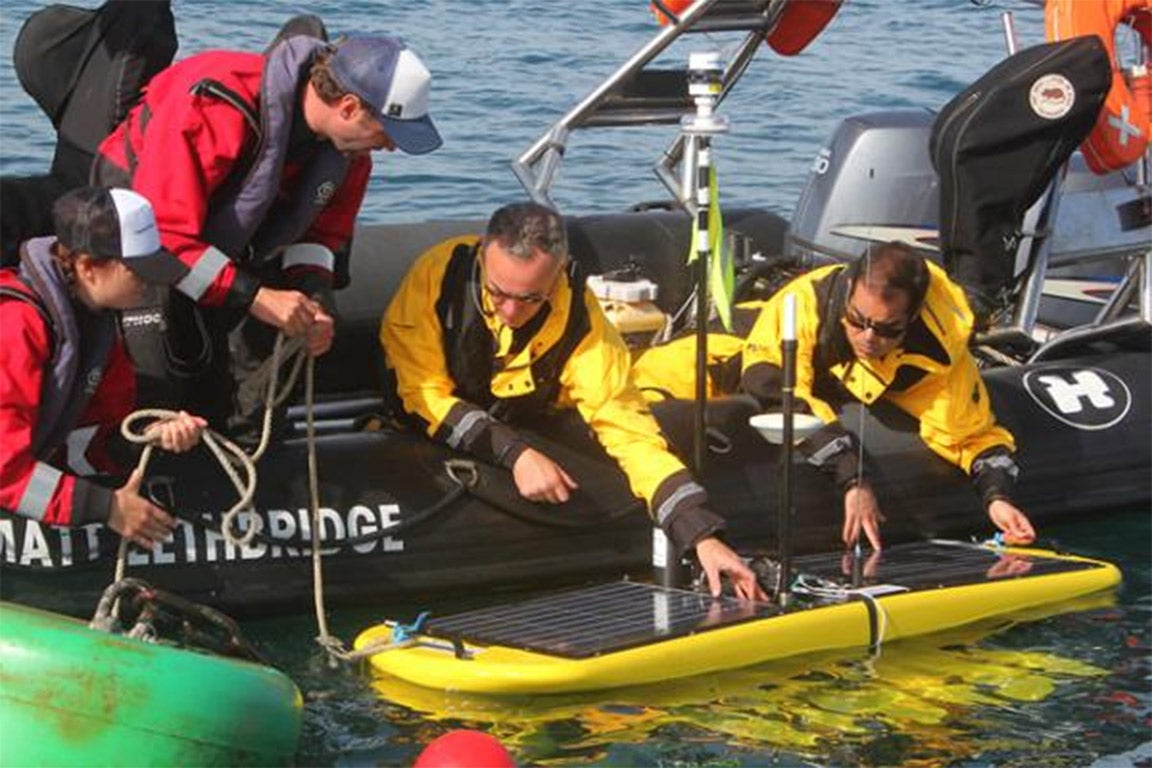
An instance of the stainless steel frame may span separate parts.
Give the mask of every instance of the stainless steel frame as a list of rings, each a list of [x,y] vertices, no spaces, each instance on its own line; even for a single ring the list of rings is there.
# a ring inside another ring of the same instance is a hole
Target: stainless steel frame
[[[668,94],[671,100],[682,99],[682,104],[653,105],[642,99],[624,95],[625,87],[636,80],[656,58],[681,36],[690,33],[719,32],[747,32],[743,41],[722,75],[722,90],[717,100],[721,101],[744,72],[767,34],[777,23],[784,6],[783,0],[698,0],[679,16],[678,22],[664,27],[645,45],[553,125],[518,158],[510,163],[513,171],[532,200],[554,206],[551,197],[553,182],[562,163],[571,131],[589,127],[675,124],[695,109],[686,93]],[[671,168],[684,157],[684,137],[679,135],[657,166],[657,174],[687,209],[692,201],[683,197],[679,181]]]

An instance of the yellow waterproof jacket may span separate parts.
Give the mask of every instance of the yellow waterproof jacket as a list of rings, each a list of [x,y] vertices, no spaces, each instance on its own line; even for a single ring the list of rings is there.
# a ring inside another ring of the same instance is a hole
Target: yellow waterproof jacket
[[[824,267],[801,276],[780,290],[763,310],[747,340],[743,356],[745,389],[763,400],[771,398],[770,388],[781,363],[781,330],[784,295],[791,293],[796,297],[797,375],[795,392],[826,425],[837,421],[835,406],[852,398],[868,405],[883,397],[919,421],[920,437],[933,452],[972,475],[975,460],[990,451],[1003,455],[1015,449],[1012,435],[995,420],[984,384],[968,347],[974,318],[961,289],[935,263],[927,263],[930,278],[920,317],[912,323],[897,349],[880,360],[860,361],[853,354],[841,321],[849,287],[844,264]]]
[[[631,379],[628,349],[591,294],[571,272],[563,275],[547,305],[535,321],[517,332],[501,323],[481,286],[476,265],[478,237],[470,236],[447,240],[421,255],[407,274],[383,317],[379,336],[404,410],[433,438],[510,468],[525,447],[514,428],[518,416],[538,416],[554,409],[575,409],[625,474],[634,493],[646,501],[653,516],[682,548],[723,526],[718,518],[705,508],[707,495],[668,448],[646,403]]]

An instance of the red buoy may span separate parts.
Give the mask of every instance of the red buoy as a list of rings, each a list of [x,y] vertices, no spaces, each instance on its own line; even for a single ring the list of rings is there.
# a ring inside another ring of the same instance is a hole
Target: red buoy
[[[429,743],[417,758],[413,768],[516,768],[516,764],[511,755],[499,740],[489,734],[473,730],[460,729],[447,732]]]

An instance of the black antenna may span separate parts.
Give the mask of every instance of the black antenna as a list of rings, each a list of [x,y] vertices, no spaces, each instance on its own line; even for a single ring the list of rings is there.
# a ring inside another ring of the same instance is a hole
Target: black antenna
[[[795,294],[789,293],[783,297],[782,339],[781,344],[783,373],[782,396],[782,442],[780,458],[781,463],[780,472],[781,476],[778,521],[779,564],[777,590],[777,599],[781,607],[786,607],[790,601],[791,563],[791,550],[792,484],[794,441],[794,422],[793,405],[796,376],[796,309]]]

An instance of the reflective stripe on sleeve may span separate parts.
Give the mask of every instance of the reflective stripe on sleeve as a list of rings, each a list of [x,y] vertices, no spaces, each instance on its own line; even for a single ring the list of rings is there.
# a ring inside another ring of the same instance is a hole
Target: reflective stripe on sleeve
[[[38,520],[43,520],[50,502],[62,477],[62,472],[58,469],[42,462],[36,462],[32,474],[16,508],[16,512],[22,516]]]
[[[847,451],[851,450],[853,446],[851,437],[847,435],[842,435],[830,441],[810,455],[807,460],[811,464],[818,467],[822,467],[833,458]]]
[[[286,270],[299,266],[319,267],[330,272],[334,270],[335,258],[331,250],[321,244],[307,243],[299,243],[285,247],[282,256],[282,269]]]
[[[1011,455],[999,453],[998,454],[986,455],[976,460],[972,466],[972,475],[978,475],[986,471],[1003,471],[1013,480],[1017,480],[1019,473],[1019,467]]]
[[[464,446],[464,442],[469,432],[481,422],[492,418],[487,412],[480,410],[473,410],[464,416],[453,428],[447,439],[450,446],[456,449],[460,449]]]
[[[199,300],[229,263],[230,259],[226,254],[214,247],[210,246],[204,250],[187,275],[176,284],[176,288],[193,300]]]
[[[678,505],[685,499],[693,495],[705,493],[704,487],[695,482],[689,482],[683,484],[664,501],[656,511],[656,523],[662,527],[675,510]]]

